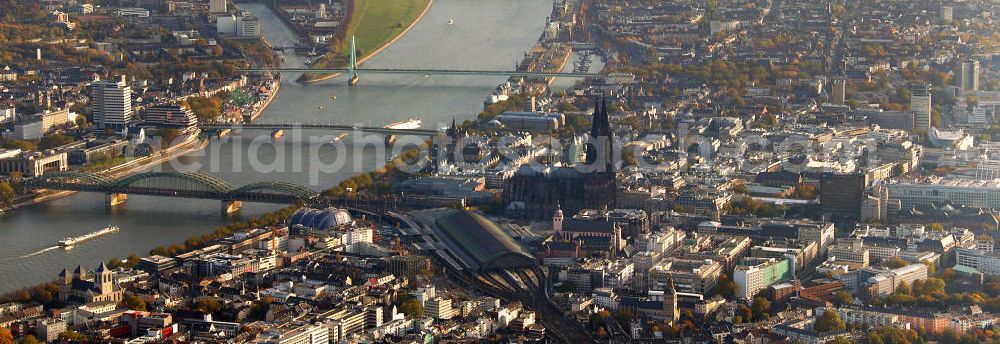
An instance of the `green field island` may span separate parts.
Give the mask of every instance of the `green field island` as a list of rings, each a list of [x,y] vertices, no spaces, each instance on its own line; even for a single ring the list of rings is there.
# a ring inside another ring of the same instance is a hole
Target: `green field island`
[[[331,50],[316,61],[311,67],[316,68],[339,68],[346,67],[349,62],[350,37],[354,36],[356,40],[356,53],[361,62],[367,57],[372,55],[389,44],[396,38],[405,32],[422,14],[430,4],[432,0],[355,0],[347,34],[343,37],[349,37],[331,46]],[[299,81],[308,82],[314,82],[327,79],[335,75],[328,73],[305,73]]]

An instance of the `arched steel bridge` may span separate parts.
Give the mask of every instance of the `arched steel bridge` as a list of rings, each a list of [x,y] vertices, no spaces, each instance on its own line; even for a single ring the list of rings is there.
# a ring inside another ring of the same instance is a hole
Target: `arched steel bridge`
[[[116,179],[90,173],[72,172],[46,173],[41,176],[24,180],[22,184],[27,188],[89,192],[98,192],[107,194],[142,195],[250,202],[273,203],[294,203],[300,201],[312,201],[321,194],[303,186],[282,182],[257,182],[237,188],[226,181],[214,176],[200,172],[149,172],[136,174]]]

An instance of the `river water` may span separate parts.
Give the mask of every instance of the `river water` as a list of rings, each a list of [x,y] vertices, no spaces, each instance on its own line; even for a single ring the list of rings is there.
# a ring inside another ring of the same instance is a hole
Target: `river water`
[[[78,265],[95,266],[101,261],[134,253],[143,256],[152,248],[181,242],[187,238],[212,231],[217,226],[276,209],[279,205],[245,203],[239,215],[222,217],[218,201],[131,196],[125,205],[106,211],[103,194],[78,193],[74,195],[0,215],[0,293],[54,279],[61,269]],[[425,128],[435,128],[448,124],[453,117],[460,120],[472,118],[482,109],[482,100],[505,78],[474,76],[363,75],[359,87],[348,87],[344,76],[310,86],[295,83],[296,75],[284,75],[280,92],[258,121],[381,125],[408,118],[421,118]],[[365,66],[375,68],[407,68],[510,70],[539,37],[552,5],[552,0],[435,0],[427,15],[405,36],[367,62]],[[323,132],[287,133],[282,139],[272,140],[269,133],[246,131],[211,143],[209,147],[153,169],[207,172],[238,186],[260,181],[284,181],[308,186],[317,191],[336,185],[339,181],[382,164],[385,160],[376,147],[377,137],[359,138],[354,135],[333,145]],[[275,46],[291,41],[293,33],[262,4],[245,3],[238,6],[259,16],[265,38]],[[120,232],[94,239],[67,251],[53,246],[60,238],[92,232],[110,224],[122,227]],[[304,59],[289,52],[284,67],[300,67]],[[364,139],[374,144],[359,144]]]

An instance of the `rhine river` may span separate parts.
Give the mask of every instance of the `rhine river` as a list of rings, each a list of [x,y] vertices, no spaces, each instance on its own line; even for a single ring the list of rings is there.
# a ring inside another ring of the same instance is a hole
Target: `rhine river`
[[[103,194],[79,193],[71,196],[16,210],[0,216],[0,293],[53,280],[61,269],[81,264],[93,268],[101,261],[134,253],[144,257],[151,248],[182,242],[189,237],[212,231],[217,226],[280,208],[276,205],[246,203],[238,216],[222,217],[218,201],[131,196],[125,205],[106,212]],[[343,76],[317,84],[303,85],[294,82],[298,75],[283,75],[281,91],[258,121],[381,125],[408,118],[421,118],[425,128],[437,128],[450,123],[452,118],[471,119],[481,110],[483,99],[505,78],[474,76],[362,75],[359,87],[348,87]],[[371,68],[408,68],[510,70],[539,37],[552,7],[552,0],[435,0],[427,15],[402,38],[366,63]],[[300,137],[288,132],[282,139],[272,140],[269,132],[243,132],[221,140],[214,140],[207,148],[158,167],[153,170],[201,171],[220,177],[236,187],[259,181],[284,181],[308,186],[317,191],[336,185],[339,181],[384,163],[374,146],[355,144],[356,138],[350,137],[337,144],[322,136],[330,133],[306,132]],[[274,45],[283,45],[295,36],[266,6],[253,2],[238,5],[260,17],[263,35]],[[122,231],[85,242],[67,251],[54,245],[61,238],[93,232],[107,225],[118,225]],[[284,66],[299,67],[304,59],[288,52]]]

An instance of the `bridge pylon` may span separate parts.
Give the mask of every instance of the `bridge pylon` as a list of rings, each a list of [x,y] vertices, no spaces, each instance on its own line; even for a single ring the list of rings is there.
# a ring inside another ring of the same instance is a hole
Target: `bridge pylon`
[[[126,203],[127,199],[128,199],[128,195],[124,193],[106,193],[106,208],[109,209],[116,206]]]
[[[357,61],[355,41],[355,36],[352,35],[350,44],[349,65],[349,69],[348,74],[349,78],[348,83],[349,86],[355,86],[359,83],[360,79],[359,75],[357,71]]]
[[[240,211],[242,207],[242,202],[238,200],[221,200],[221,209],[220,213],[224,216],[231,214],[236,213]]]

